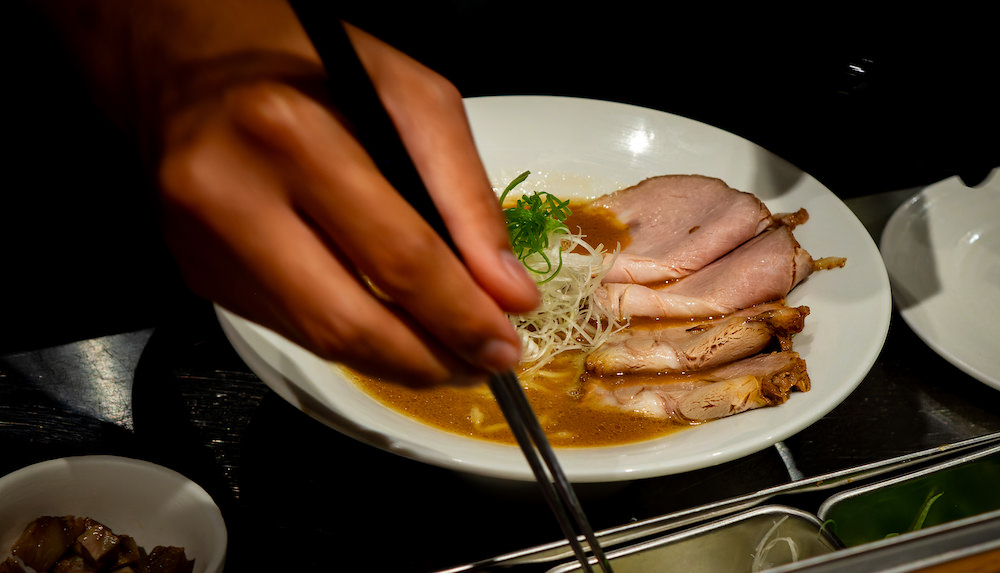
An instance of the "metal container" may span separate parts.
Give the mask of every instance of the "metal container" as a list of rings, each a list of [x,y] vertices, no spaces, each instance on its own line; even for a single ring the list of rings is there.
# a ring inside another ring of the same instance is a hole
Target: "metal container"
[[[659,572],[714,573],[721,571],[732,573],[761,571],[767,568],[830,553],[839,547],[838,542],[823,529],[821,523],[814,515],[786,506],[770,505],[761,507],[680,532],[611,551],[607,555],[616,573],[655,573]],[[569,563],[550,569],[547,573],[569,573],[583,570],[578,563]]]
[[[929,567],[983,561],[991,565],[983,571],[1000,571],[994,563],[1000,556],[1000,451],[1000,434],[989,434],[977,438],[788,483],[737,497],[598,532],[616,573],[698,572],[749,572],[754,571],[836,573],[885,570],[930,573]],[[572,573],[582,571],[565,541],[558,541],[438,572],[457,573],[512,571],[527,573]],[[902,514],[905,518],[872,534],[863,529],[884,508],[880,496],[896,498],[901,490],[906,493]],[[954,493],[927,504],[927,484],[936,485]],[[928,508],[921,530],[894,536],[911,527],[924,506]],[[816,514],[808,512],[822,499],[815,494],[833,490],[844,492],[828,496]],[[836,532],[853,543],[847,548]],[[872,481],[886,475],[898,476],[877,482]]]
[[[1000,448],[994,447],[888,480],[841,492],[830,497],[821,505],[816,515],[848,547],[864,544],[1000,509]]]
[[[895,536],[830,553],[773,569],[768,573],[853,573],[891,571],[895,573],[992,573],[1000,570],[1000,510],[968,518],[961,519],[903,535]]]

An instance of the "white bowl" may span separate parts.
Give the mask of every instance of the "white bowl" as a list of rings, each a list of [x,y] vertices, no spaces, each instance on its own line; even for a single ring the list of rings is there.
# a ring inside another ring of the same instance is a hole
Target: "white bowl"
[[[10,547],[29,522],[42,515],[92,517],[116,533],[129,535],[148,551],[158,545],[183,547],[188,558],[195,560],[194,573],[221,573],[228,543],[226,528],[220,511],[210,496],[197,484],[177,472],[146,461],[113,456],[81,456],[49,460],[20,469],[0,478],[0,562],[8,555]]]
[[[493,183],[500,188],[523,170],[532,170],[526,189],[543,189],[564,198],[594,196],[639,182],[646,177],[672,173],[697,173],[718,177],[733,187],[756,194],[776,213],[807,209],[811,220],[795,229],[796,238],[814,257],[847,257],[846,267],[812,277],[793,291],[787,299],[790,305],[809,305],[811,312],[804,331],[796,337],[795,348],[807,362],[813,389],[794,395],[782,406],[754,410],[655,439],[616,446],[556,449],[568,479],[575,482],[612,482],[659,476],[712,466],[757,452],[806,428],[842,402],[864,378],[880,352],[889,326],[891,303],[888,277],[879,251],[864,226],[842,201],[813,177],[749,141],[705,124],[655,110],[610,102],[547,96],[505,96],[467,99],[467,108],[478,148]],[[433,428],[383,405],[353,383],[335,367],[271,331],[219,308],[219,320],[230,342],[249,367],[278,394],[303,411],[343,433],[396,454],[472,474],[531,481],[535,478],[518,447],[483,441]]]

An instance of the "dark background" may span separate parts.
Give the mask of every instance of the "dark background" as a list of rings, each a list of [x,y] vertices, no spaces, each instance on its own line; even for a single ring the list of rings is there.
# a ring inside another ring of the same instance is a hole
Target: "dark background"
[[[468,96],[504,94],[568,95],[633,103],[697,119],[748,138],[803,168],[843,197],[915,187],[959,173],[972,185],[1000,162],[998,91],[994,83],[1000,57],[985,30],[988,18],[978,13],[890,13],[881,17],[841,4],[834,10],[810,13],[751,11],[739,13],[713,5],[679,8],[669,3],[580,4],[472,1],[433,3],[408,8],[376,3],[348,9],[351,19],[445,74]],[[6,181],[0,194],[0,353],[152,326],[189,298],[161,241],[145,176],[129,144],[92,108],[44,27],[15,2],[5,36]]]

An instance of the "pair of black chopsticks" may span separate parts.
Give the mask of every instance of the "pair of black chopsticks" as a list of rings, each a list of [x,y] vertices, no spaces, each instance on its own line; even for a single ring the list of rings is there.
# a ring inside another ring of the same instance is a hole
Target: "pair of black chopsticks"
[[[612,573],[612,569],[586,517],[571,485],[564,473],[525,395],[515,374],[509,371],[492,374],[489,385],[531,468],[553,513],[584,571],[591,572],[590,563],[574,529],[574,522],[596,558],[596,563],[601,571]]]
[[[320,57],[329,76],[337,80],[337,88],[329,90],[334,104],[356,128],[356,136],[388,181],[441,236],[457,255],[454,244],[427,190],[402,142],[369,77],[352,46],[341,21],[327,8],[331,3],[302,0],[293,0],[291,4]],[[600,569],[608,573],[612,570],[588,522],[580,504],[526,398],[515,374],[511,371],[492,374],[489,385],[546,498],[584,571],[591,572],[590,562],[581,543],[580,534],[587,543]]]

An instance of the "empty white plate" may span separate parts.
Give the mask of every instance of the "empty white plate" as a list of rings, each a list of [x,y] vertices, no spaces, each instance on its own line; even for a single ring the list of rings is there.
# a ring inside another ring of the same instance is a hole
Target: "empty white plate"
[[[889,219],[882,235],[881,250],[889,274],[897,306],[903,319],[929,347],[960,369],[984,383],[1000,390],[1000,168],[976,188],[967,188],[957,176],[928,186],[898,208]]]

